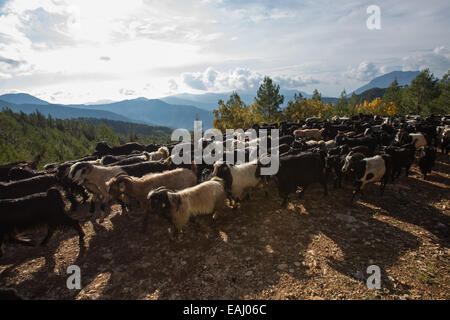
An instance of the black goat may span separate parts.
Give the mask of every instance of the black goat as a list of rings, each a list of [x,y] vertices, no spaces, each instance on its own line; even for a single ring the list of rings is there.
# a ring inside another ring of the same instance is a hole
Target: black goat
[[[425,179],[427,178],[427,174],[430,174],[433,167],[434,167],[436,158],[436,149],[432,147],[426,146],[425,147],[421,147],[419,150],[420,154],[419,159],[419,167]]]
[[[111,147],[104,141],[98,143],[96,147],[96,151],[101,155],[125,155],[130,154],[134,151],[141,151],[139,152],[145,151],[146,147],[138,143],[134,142],[127,143],[119,146]]]
[[[8,173],[8,177],[9,181],[16,181],[34,177],[46,174],[48,173],[44,171],[37,171],[28,166],[18,166],[10,169]]]
[[[4,254],[2,246],[6,236],[14,236],[18,232],[29,230],[44,225],[48,227],[47,235],[40,244],[44,247],[48,242],[53,234],[60,227],[68,227],[78,231],[80,247],[83,245],[84,237],[84,233],[79,224],[79,222],[67,216],[64,209],[65,205],[60,191],[56,188],[52,188],[45,193],[39,193],[16,199],[8,199],[0,200],[0,257]]]
[[[410,144],[400,148],[399,147],[389,146],[385,148],[384,152],[390,155],[392,159],[393,166],[392,175],[392,182],[399,177],[401,173],[401,169],[405,167],[405,176],[408,176],[410,168],[414,161],[415,149],[414,144]]]
[[[299,186],[303,187],[303,191],[299,194],[299,198],[303,195],[306,189],[309,185],[317,182],[322,184],[325,197],[327,194],[327,189],[326,180],[324,172],[325,162],[324,164],[324,159],[320,153],[303,153],[303,154],[280,157],[280,165],[279,170],[276,176],[276,180],[278,185],[278,189],[280,197],[283,198],[282,206],[286,205],[290,193],[294,193]]]
[[[55,174],[46,174],[22,180],[6,183],[0,183],[0,199],[12,199],[17,198],[36,193],[46,192],[49,188],[53,187],[58,183],[57,178]]]

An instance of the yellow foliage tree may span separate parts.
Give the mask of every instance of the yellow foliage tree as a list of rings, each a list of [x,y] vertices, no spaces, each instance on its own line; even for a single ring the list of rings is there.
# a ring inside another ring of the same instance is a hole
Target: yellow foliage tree
[[[366,101],[366,100],[361,104],[356,105],[356,109],[359,113],[388,116],[394,115],[399,113],[399,109],[395,103],[396,102],[387,102],[389,103],[384,102],[378,97],[376,98],[370,102]]]
[[[221,130],[223,133],[227,129],[246,129],[257,123],[260,124],[264,122],[263,114],[259,110],[257,102],[246,106],[237,93],[233,93],[230,98],[226,103],[222,100],[218,100],[218,109],[213,110],[214,117],[213,124],[214,128]]]
[[[304,99],[301,95],[295,95],[295,101],[289,101],[288,105],[284,111],[283,119],[289,121],[299,121],[306,118],[313,117],[329,118],[333,116],[333,109],[330,104],[325,104],[325,106],[321,100],[308,99]]]

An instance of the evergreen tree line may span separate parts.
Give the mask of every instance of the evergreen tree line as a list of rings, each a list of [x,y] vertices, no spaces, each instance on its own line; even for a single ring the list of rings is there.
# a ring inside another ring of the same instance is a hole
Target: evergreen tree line
[[[359,96],[354,93],[349,97],[344,89],[339,99],[335,104],[324,104],[320,93],[316,89],[310,99],[304,98],[300,93],[295,95],[293,101],[289,101],[285,109],[280,108],[284,101],[284,96],[280,94],[280,86],[273,83],[271,77],[265,77],[257,92],[254,102],[248,105],[243,102],[237,93],[233,92],[228,101],[219,100],[217,109],[213,111],[214,115],[214,127],[223,131],[227,128],[247,128],[253,124],[270,123],[284,121],[297,121],[310,117],[330,118],[334,116],[351,116],[361,113],[383,115],[389,115],[418,114],[422,116],[427,116],[431,114],[450,114],[450,70],[439,80],[428,69],[424,69],[412,82],[410,86],[401,87],[395,79],[387,89],[371,89],[370,93]],[[380,93],[384,93],[382,97],[377,97],[371,100],[364,100]]]
[[[92,124],[86,119],[56,119],[50,116],[46,117],[37,111],[31,114],[15,113],[8,109],[3,109],[0,113],[0,164],[21,161],[29,161],[41,154],[41,167],[47,163],[68,161],[79,158],[94,152],[96,144],[100,141],[105,141],[110,145],[117,145],[133,141],[144,144],[155,143],[168,143],[171,137],[166,132],[168,128],[156,130],[157,135],[153,136],[139,134],[134,131],[120,134],[115,132],[111,127],[105,124],[123,126],[123,124],[119,124],[106,120],[93,121],[99,125]]]

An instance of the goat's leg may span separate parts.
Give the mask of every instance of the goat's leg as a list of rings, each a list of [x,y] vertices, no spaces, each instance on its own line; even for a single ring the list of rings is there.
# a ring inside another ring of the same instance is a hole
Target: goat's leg
[[[40,245],[42,246],[46,246],[48,242],[54,233],[56,229],[56,227],[52,225],[49,225],[48,227],[48,231],[46,236],[43,240]]]
[[[380,195],[383,195],[384,191],[385,188],[388,181],[387,182],[388,178],[389,177],[384,177],[381,182],[380,185]]]
[[[234,206],[233,204],[232,210],[237,210],[239,208],[241,200],[239,199],[241,198],[236,197],[238,198],[234,199]]]
[[[129,215],[129,211],[128,207],[125,203],[124,201],[120,200],[116,201],[121,205],[122,214],[126,214]]]
[[[320,182],[322,184],[324,191],[324,196],[327,196],[328,195],[327,184],[325,177],[323,177]]]
[[[73,188],[64,188],[66,195],[71,204],[71,211],[76,211],[78,206],[78,203],[74,195],[74,191]]]
[[[106,213],[105,211],[106,205],[104,201],[102,201],[100,208],[100,214],[99,223],[102,223],[103,222],[105,217],[106,217]]]
[[[358,182],[355,182],[355,189],[353,191],[351,202],[353,202],[356,195],[360,192],[362,194],[363,194],[362,187],[362,183],[360,181],[356,181]]]
[[[73,229],[78,233],[79,237],[79,243],[81,247],[84,243],[84,237],[85,235],[82,228],[81,227],[80,222],[76,220],[69,217],[65,223],[65,225],[72,228]]]
[[[142,227],[141,232],[144,233],[146,232],[147,228],[149,215],[150,213],[148,209],[147,209],[144,214],[143,224]]]
[[[283,201],[281,205],[283,208],[286,208],[288,200],[288,195],[283,195],[285,196],[282,196]]]
[[[410,164],[406,166],[405,171],[405,177],[408,177],[411,165],[412,164]]]
[[[90,209],[89,212],[93,214],[95,214],[95,203],[97,199],[97,198],[94,194],[91,199],[90,205]]]
[[[121,205],[122,215],[124,215],[129,219],[131,219],[131,216],[127,206],[124,201],[123,201],[119,199],[119,200],[116,201]],[[111,204],[113,203],[108,203],[108,207],[111,208]]]

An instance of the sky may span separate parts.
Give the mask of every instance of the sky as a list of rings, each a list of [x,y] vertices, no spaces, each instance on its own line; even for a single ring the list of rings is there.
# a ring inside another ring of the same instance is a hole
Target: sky
[[[255,92],[265,76],[269,76],[284,89],[300,90],[310,93],[316,88],[325,96],[339,96],[343,89],[352,92],[375,77],[394,70],[410,71],[428,68],[439,78],[450,69],[450,0],[371,1],[279,0],[243,1],[239,0],[126,0],[0,0],[0,94],[14,92],[26,92],[53,103],[83,103],[107,100],[120,100],[140,97],[155,98],[181,93],[228,92],[234,90]],[[369,29],[366,22],[374,14],[366,11],[371,4],[379,7],[380,29]]]

